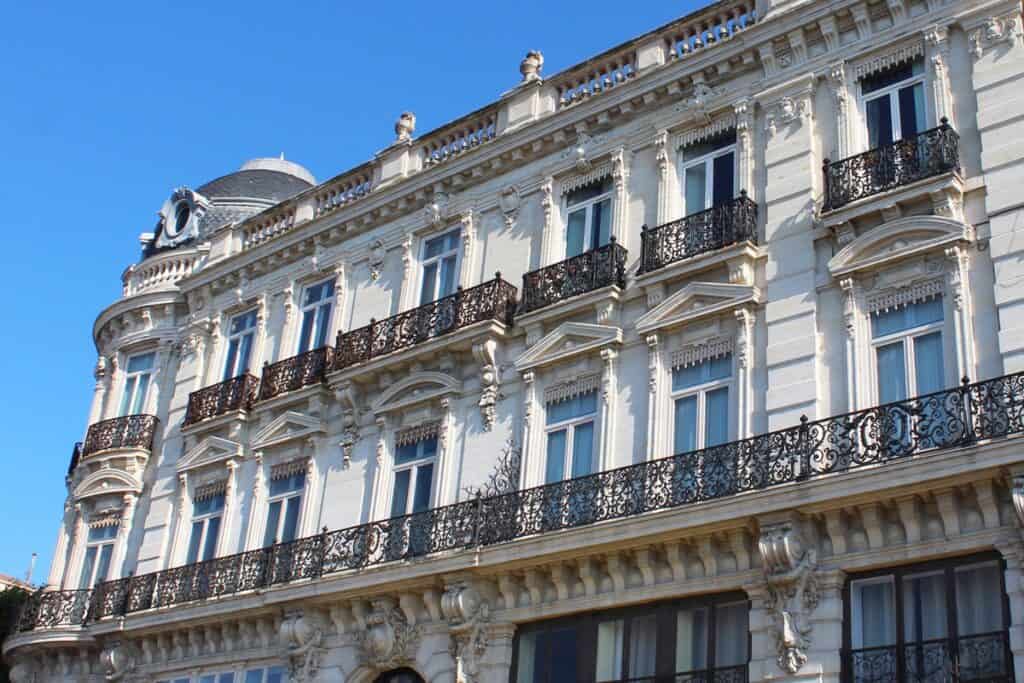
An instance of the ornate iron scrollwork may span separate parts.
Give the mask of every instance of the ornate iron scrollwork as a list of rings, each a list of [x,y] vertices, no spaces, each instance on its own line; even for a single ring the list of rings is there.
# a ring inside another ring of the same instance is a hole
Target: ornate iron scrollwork
[[[256,399],[259,382],[257,378],[249,374],[245,374],[190,393],[184,422],[185,426],[191,425],[206,419],[237,410],[249,410]]]
[[[258,400],[263,401],[303,387],[323,382],[327,371],[331,366],[334,356],[334,349],[328,346],[311,350],[273,364],[264,365],[258,398]]]
[[[624,288],[627,250],[616,243],[614,235],[608,244],[523,275],[523,296],[520,306],[520,314],[534,311],[575,296],[613,285]]]
[[[84,458],[94,453],[105,450],[119,448],[135,448],[151,451],[156,427],[159,421],[154,415],[128,415],[98,422],[90,426],[80,452],[80,457]]]

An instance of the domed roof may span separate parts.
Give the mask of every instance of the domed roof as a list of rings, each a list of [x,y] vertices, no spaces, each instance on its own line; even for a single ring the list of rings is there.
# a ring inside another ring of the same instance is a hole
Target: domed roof
[[[197,192],[212,200],[219,198],[243,198],[262,199],[280,202],[315,185],[315,179],[307,169],[293,162],[275,158],[263,158],[248,161],[237,171],[215,179],[197,188]]]

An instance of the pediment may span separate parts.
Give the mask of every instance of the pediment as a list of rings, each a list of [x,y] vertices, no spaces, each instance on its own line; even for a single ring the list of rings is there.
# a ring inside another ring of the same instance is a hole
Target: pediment
[[[588,323],[565,322],[541,339],[532,347],[516,359],[515,366],[521,372],[537,367],[552,364],[573,356],[599,349],[622,342],[622,331],[620,327]]]
[[[844,247],[829,261],[828,266],[833,277],[840,277],[853,272],[874,268],[930,251],[935,251],[958,242],[970,242],[973,238],[973,229],[963,222],[939,216],[911,216],[897,219],[883,224],[857,237]]]
[[[326,429],[321,419],[305,415],[295,411],[289,411],[276,418],[258,432],[253,440],[252,449],[258,450],[280,445],[312,436],[325,433]]]
[[[686,324],[695,320],[720,313],[749,304],[762,304],[763,296],[761,290],[754,285],[704,282],[692,282],[665,299],[657,306],[638,319],[636,326],[641,335],[660,329]]]
[[[142,493],[142,483],[137,478],[122,470],[111,468],[104,468],[91,473],[82,480],[74,489],[73,496],[76,500],[96,496],[130,493],[138,494]]]
[[[244,450],[241,444],[221,437],[209,436],[183,455],[177,464],[176,468],[178,472],[183,472],[198,469],[210,465],[223,462],[229,459],[243,457]]]
[[[462,392],[462,382],[444,372],[429,371],[412,374],[389,386],[371,406],[374,413],[388,412],[404,408],[414,404],[426,402]]]

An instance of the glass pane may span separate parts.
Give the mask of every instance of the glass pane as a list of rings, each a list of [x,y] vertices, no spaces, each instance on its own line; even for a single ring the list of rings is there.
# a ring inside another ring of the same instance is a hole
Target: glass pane
[[[130,375],[126,380],[119,413],[122,416],[130,414],[130,408],[135,390],[136,377]]]
[[[106,544],[100,547],[96,571],[93,583],[99,583],[107,580],[109,572],[113,548],[113,544]]]
[[[140,414],[145,410],[146,400],[148,392],[148,388],[150,381],[150,374],[147,373],[139,375],[132,407],[132,414]]]
[[[867,94],[896,84],[923,73],[923,60],[919,58],[911,61],[906,61],[866,77],[861,82],[862,93]]]
[[[156,356],[152,353],[147,353],[134,356],[129,358],[126,370],[127,373],[136,373],[152,369],[154,362]]]
[[[392,497],[391,512],[391,517],[396,517],[404,515],[407,511],[409,487],[410,487],[411,470],[407,469],[395,472],[395,477]]]
[[[186,560],[186,563],[191,564],[197,562],[204,524],[204,521],[195,521],[192,525],[190,538]]]
[[[263,545],[267,546],[271,545],[279,540],[277,537],[282,505],[282,501],[274,501],[269,505]]]
[[[446,243],[445,241],[446,235],[441,235],[427,240],[424,244],[424,259],[435,258],[445,251]]]
[[[707,208],[706,203],[707,177],[706,165],[703,161],[688,167],[684,171],[684,215],[689,215],[700,212]]]
[[[87,536],[88,541],[92,542],[106,540],[110,540],[116,537],[118,528],[118,525],[107,525],[109,526],[94,527],[89,529]]]
[[[394,459],[396,465],[406,464],[420,458],[419,442],[415,442],[401,445],[396,448]]]
[[[311,349],[313,329],[316,314],[315,310],[307,310],[303,313],[303,317],[300,332],[300,340],[298,348],[298,353],[304,353]]]
[[[422,457],[432,457],[436,455],[438,443],[436,437],[431,437],[419,442],[420,449],[422,453]]]
[[[957,569],[955,576],[958,632],[960,636],[988,633],[1004,629],[1000,570],[996,564]]]
[[[440,289],[437,294],[438,299],[455,293],[457,284],[456,279],[456,264],[457,258],[453,255],[443,259],[441,262],[441,268]]]
[[[540,650],[537,646],[539,635],[537,631],[522,633],[518,638],[517,669],[516,683],[535,683],[536,679],[535,674],[542,667],[538,667]]]
[[[916,394],[921,395],[942,390],[945,384],[944,379],[944,370],[941,332],[934,332],[914,339]]]
[[[584,394],[565,400],[548,404],[546,411],[546,422],[549,426],[567,420],[586,416],[596,412],[596,401],[597,397],[596,391]]]
[[[898,100],[900,117],[901,133],[903,139],[910,139],[925,130],[924,86],[921,82],[899,90]]]
[[[79,588],[84,589],[90,587],[94,568],[97,551],[97,546],[89,546],[86,551],[80,579]]]
[[[572,476],[577,477],[585,476],[593,472],[594,422],[574,426],[573,445]]]
[[[885,95],[866,102],[866,114],[869,137],[869,147],[873,149],[893,143],[893,125],[889,95]]]
[[[565,196],[565,205],[571,208],[590,199],[593,199],[611,191],[612,187],[612,182],[610,177],[606,176],[600,180],[597,180],[571,192]]]
[[[430,503],[432,483],[433,466],[432,462],[418,467],[413,502],[412,512],[420,512],[428,509]]]
[[[288,476],[271,480],[269,489],[271,497],[295,491],[301,490],[305,484],[305,472],[298,472]]]
[[[728,439],[728,422],[729,406],[728,387],[723,387],[706,393],[705,434],[705,448],[726,443]]]
[[[629,676],[633,678],[652,676],[656,673],[657,619],[655,614],[651,614],[633,618],[630,622],[630,643]]]
[[[254,335],[250,333],[241,337],[241,345],[234,371],[234,376],[242,375],[248,372],[250,368],[250,360]]]
[[[245,683],[263,683],[263,669],[248,670],[245,675]]]
[[[226,673],[223,673],[219,675],[218,683],[233,683],[234,679],[234,675],[231,671]]]
[[[546,467],[545,483],[551,483],[561,481],[565,478],[565,463],[566,441],[567,430],[562,430],[548,433],[547,438]]]
[[[329,325],[332,308],[331,304],[324,304],[317,309],[316,316],[316,332],[314,341],[316,345],[312,348],[321,348],[327,344],[327,337],[329,330]]]
[[[696,386],[731,376],[731,353],[719,357],[688,366],[673,368],[672,388],[676,391]]]
[[[745,602],[718,606],[716,610],[716,646],[715,667],[726,667],[739,666],[747,663],[748,659],[747,647],[748,643],[748,606]]]
[[[735,197],[735,155],[732,151],[728,153],[717,157],[713,160],[713,170],[712,203],[717,206],[730,201]]]
[[[423,272],[420,303],[421,305],[435,301],[435,296],[438,267],[438,263],[434,262],[424,266]]]
[[[558,683],[577,680],[576,660],[577,642],[577,635],[575,627],[567,627],[550,631],[549,639],[550,643],[549,668],[549,673],[547,680],[551,683]]]
[[[946,601],[946,583],[943,573],[911,576],[903,580],[904,639],[908,642],[919,642],[942,638],[947,636]]]
[[[609,198],[597,203],[593,206],[592,229],[590,248],[595,248],[609,243],[610,234],[611,212],[611,199]]]
[[[737,140],[735,129],[731,129],[713,137],[682,148],[683,160],[687,162],[706,156],[720,149],[731,146],[736,144]]]
[[[675,669],[677,673],[702,670],[706,668],[707,638],[707,611],[704,607],[697,609],[684,609],[677,612],[676,629],[676,648]]]
[[[596,678],[597,682],[606,681],[616,681],[622,677],[624,622],[621,620],[607,621],[598,624],[597,637],[596,670]]]
[[[297,524],[300,510],[301,498],[297,496],[287,499],[286,504],[286,509],[281,541],[286,542],[294,540],[297,535]]]
[[[566,257],[569,258],[576,256],[584,252],[585,248],[586,228],[586,209],[582,208],[570,213],[568,219],[566,237]]]
[[[224,378],[225,380],[233,378],[238,374],[235,370],[236,361],[238,356],[239,346],[240,341],[237,337],[230,340],[227,352],[224,374]]]
[[[852,627],[852,644],[854,649],[888,646],[895,643],[895,622],[894,593],[892,581],[892,580],[855,582],[852,587],[853,604]]]
[[[216,549],[219,533],[219,529],[221,521],[221,517],[212,517],[207,522],[206,536],[204,544],[202,560],[208,560],[216,557]]]
[[[688,396],[675,400],[674,430],[674,454],[684,453],[696,450],[697,446],[697,396]]]
[[[193,515],[198,516],[212,513],[223,509],[225,500],[224,493],[215,495],[195,501],[193,505]]]
[[[216,674],[210,674],[199,677],[199,683],[216,683]]]
[[[306,288],[303,300],[303,308],[308,307],[313,305],[321,299],[321,285],[314,285]]]
[[[901,341],[877,348],[877,367],[879,394],[880,403],[886,403],[905,400],[907,396],[904,345]]]
[[[284,676],[284,668],[279,666],[275,666],[268,669],[265,683],[283,683],[285,679]]]

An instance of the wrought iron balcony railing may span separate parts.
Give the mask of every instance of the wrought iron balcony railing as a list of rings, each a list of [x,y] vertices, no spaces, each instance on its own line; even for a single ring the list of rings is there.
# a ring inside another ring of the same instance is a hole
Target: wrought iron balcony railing
[[[843,663],[848,673],[846,679],[852,683],[913,683],[926,682],[947,683],[965,683],[969,681],[984,681],[988,683],[1009,683],[1013,680],[1012,655],[1007,631],[989,633],[932,640],[895,646],[867,648],[848,652]]]
[[[81,458],[82,442],[75,442],[69,464],[67,475],[71,476],[78,464]]]
[[[258,393],[258,400],[263,401],[303,387],[323,382],[333,361],[334,349],[328,346],[323,346],[274,363],[264,365]]]
[[[47,606],[44,610],[35,596],[22,616],[20,630],[54,625],[54,615],[80,614],[82,621],[203,599],[441,552],[510,542],[525,537],[699,503],[872,466],[882,466],[914,456],[1024,433],[1024,373],[1017,373],[860,411],[813,421],[739,441],[524,490],[467,500],[413,514],[359,525],[206,562],[100,583],[93,591],[87,611],[74,611],[82,599],[78,592],[44,593]]]
[[[80,458],[84,458],[99,451],[117,448],[135,448],[151,451],[156,427],[159,421],[154,415],[129,415],[101,421],[90,426],[80,452]]]
[[[643,227],[639,273],[645,273],[660,269],[672,263],[745,241],[757,243],[757,206],[743,190],[739,197],[706,210],[654,228]]]
[[[184,422],[185,426],[192,425],[206,419],[237,410],[248,410],[256,399],[259,382],[257,378],[249,374],[244,374],[190,393]]]
[[[524,274],[523,279],[523,297],[520,303],[519,313],[528,313],[575,296],[613,285],[624,288],[627,250],[616,243],[614,235],[608,244],[552,265]]]
[[[825,195],[823,211],[832,211],[855,201],[945,173],[959,173],[959,136],[944,117],[939,126],[912,137],[835,162],[825,159],[824,164]]]
[[[494,279],[469,289],[459,289],[456,293],[380,321],[372,320],[369,325],[338,335],[333,369],[339,370],[425,342],[482,321],[495,320],[511,326],[515,310],[517,289],[502,279],[499,271]]]

